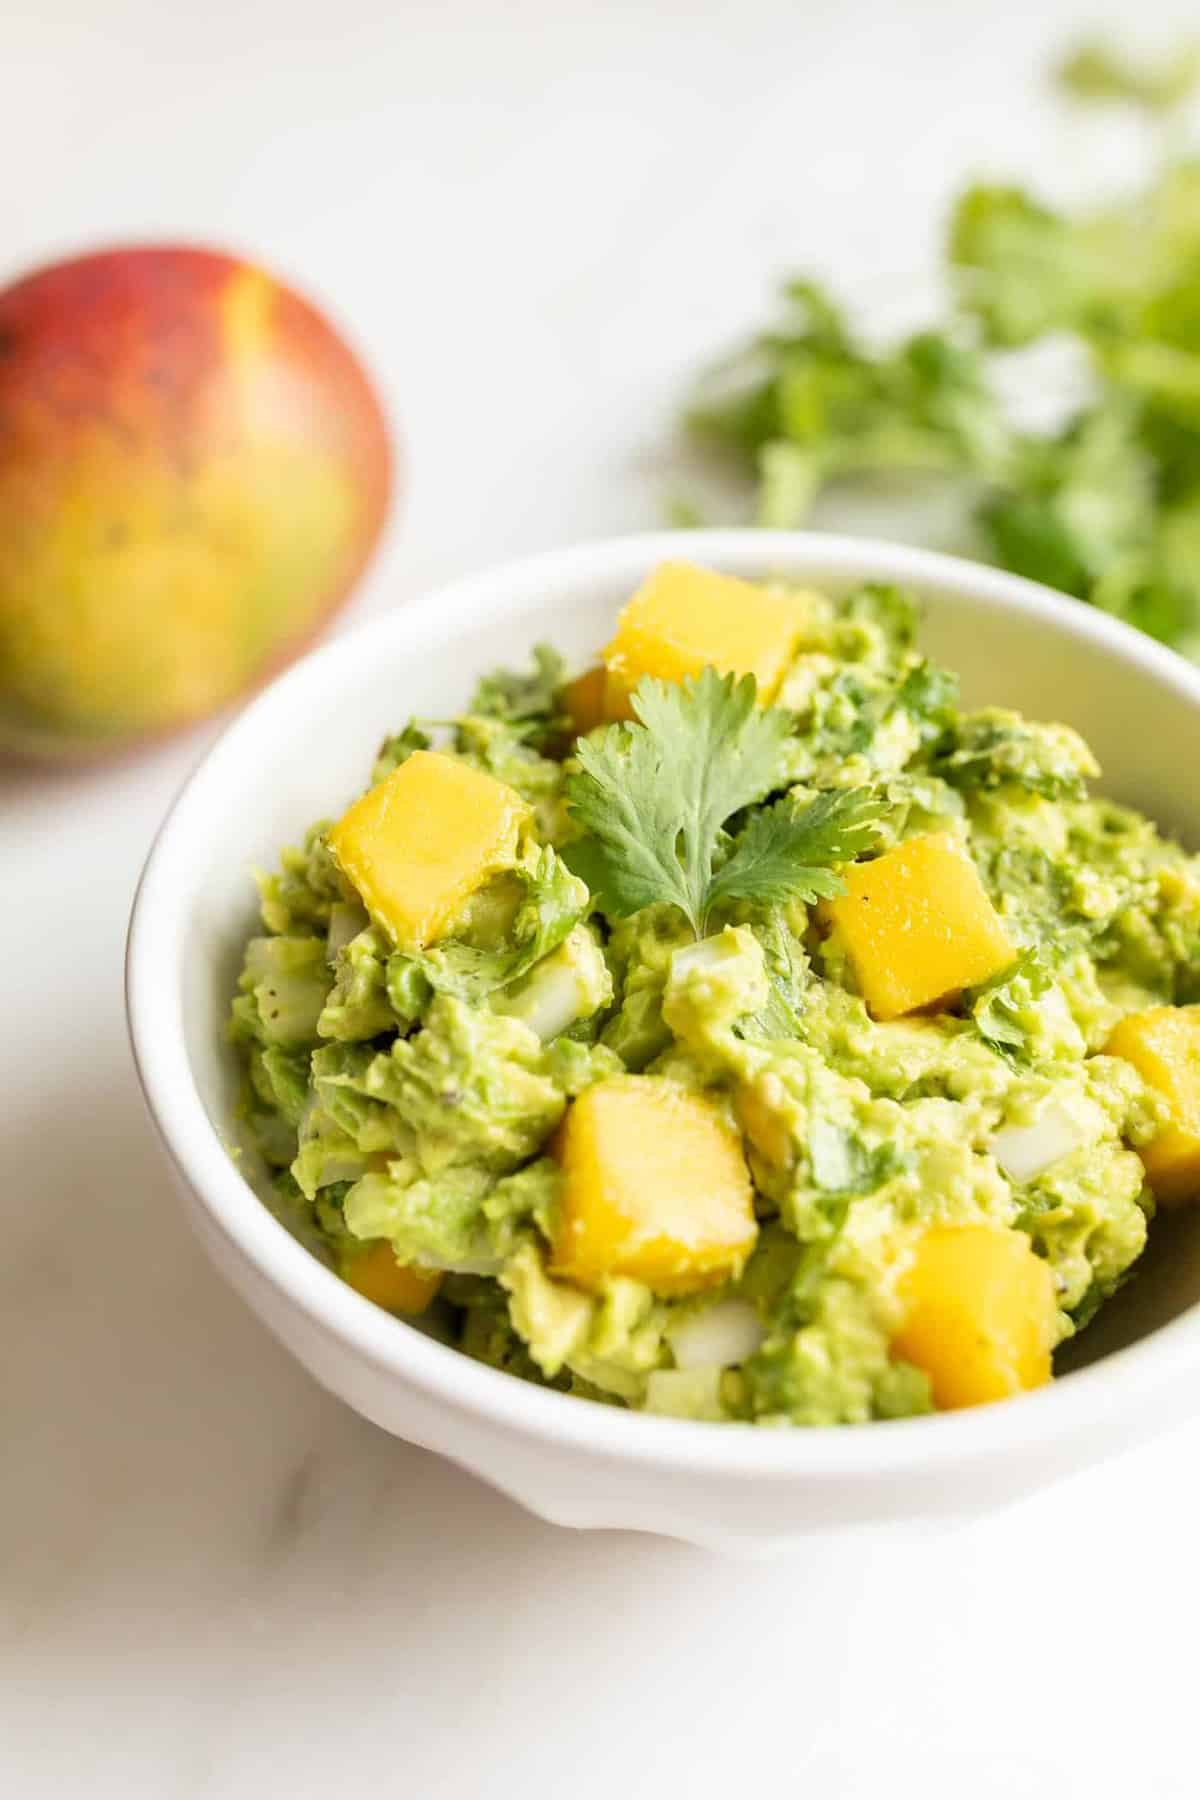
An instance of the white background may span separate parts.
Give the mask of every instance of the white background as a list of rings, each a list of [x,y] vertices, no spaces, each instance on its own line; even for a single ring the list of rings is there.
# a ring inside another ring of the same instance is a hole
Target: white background
[[[203,741],[197,738],[86,776],[0,773],[0,912],[5,974],[0,1099],[0,1791],[16,1800],[55,1796],[535,1796],[920,1795],[922,1800],[1079,1800],[1195,1794],[1198,1427],[986,1522],[913,1546],[831,1537],[791,1563],[746,1566],[634,1536],[575,1537],[543,1526],[458,1472],[387,1438],[318,1391],[216,1280],[179,1221],[139,1111],[120,1020],[121,938],[136,871],[155,823]],[[942,203],[967,170],[1028,171],[1074,189],[1126,156],[1127,138],[1061,124],[1036,83],[1049,52],[1104,9],[971,0],[477,1],[0,0],[0,261],[14,274],[35,258],[117,238],[163,233],[240,245],[292,275],[345,320],[379,374],[410,454],[404,509],[359,613],[416,600],[433,581],[520,551],[658,522],[669,471],[669,420],[687,371],[761,312],[770,278],[789,264],[844,271],[852,285],[919,275],[933,256]],[[1153,4],[1135,15],[1151,43],[1196,9]]]

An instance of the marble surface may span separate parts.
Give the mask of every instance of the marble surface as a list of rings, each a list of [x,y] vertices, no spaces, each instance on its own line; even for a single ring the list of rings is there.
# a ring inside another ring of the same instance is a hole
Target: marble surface
[[[1200,1426],[978,1525],[914,1544],[830,1534],[791,1563],[743,1566],[648,1538],[569,1535],[541,1525],[454,1469],[384,1436],[315,1388],[216,1279],[183,1226],[150,1142],[125,1048],[120,999],[121,937],[139,862],[169,796],[203,747],[203,735],[98,773],[0,775],[1,905],[7,951],[0,1310],[0,1793],[18,1800],[65,1796],[435,1795],[445,1797],[764,1792],[1020,1800],[1191,1795]],[[89,241],[164,232],[251,246],[338,307],[380,372],[410,448],[408,504],[359,613],[415,599],[430,582],[514,552],[656,522],[671,471],[663,430],[686,370],[758,311],[768,277],[786,262],[839,267],[864,282],[919,271],[931,252],[938,206],[963,167],[1048,168],[1068,183],[1124,157],[1130,144],[1056,124],[1032,81],[1050,46],[1097,7],[775,0],[488,4],[217,0],[202,11],[143,0],[50,0],[3,17],[0,223],[7,266]],[[1192,9],[1153,4],[1138,17],[1160,35]]]

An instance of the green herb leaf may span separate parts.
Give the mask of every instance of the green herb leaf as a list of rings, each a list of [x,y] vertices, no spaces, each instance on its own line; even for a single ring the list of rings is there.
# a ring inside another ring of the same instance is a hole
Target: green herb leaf
[[[1028,344],[1050,330],[1073,328],[1101,311],[1113,278],[1100,249],[1064,215],[1046,206],[1018,185],[981,183],[968,187],[958,198],[950,222],[947,254],[965,305],[978,319],[990,344],[1009,348]]]
[[[622,918],[658,902],[678,907],[699,937],[709,908],[714,858],[722,828],[733,813],[765,796],[775,784],[780,750],[793,725],[790,713],[757,705],[754,676],[737,679],[706,668],[698,678],[677,685],[644,679],[631,700],[638,720],[580,741],[577,750],[579,769],[568,778],[566,792],[571,815],[587,835],[565,852],[571,867],[587,882],[603,912]]]
[[[883,805],[869,789],[857,788],[826,790],[805,807],[789,796],[756,814],[708,889],[707,911],[722,902],[734,899],[779,903],[792,898],[809,903],[844,892],[844,886],[834,866],[850,862],[873,845]]]
[[[935,743],[945,732],[953,718],[958,699],[959,685],[957,675],[923,659],[907,672],[896,693],[897,703],[908,713],[916,727],[922,744]]]
[[[989,708],[961,717],[931,766],[935,774],[960,791],[992,792],[1010,786],[1051,800],[1083,798],[1089,780],[1100,772],[1085,742],[1069,726],[1033,723],[1006,709]]]
[[[779,907],[772,907],[755,926],[755,934],[761,944],[769,988],[766,1004],[758,1013],[743,1018],[737,1027],[738,1035],[750,1040],[769,1042],[796,1037],[800,1033],[805,991],[811,978],[810,965],[802,945],[785,920]]]
[[[501,942],[484,947],[450,938],[425,951],[410,953],[395,951],[389,959],[388,976],[389,986],[403,982],[406,968],[422,976],[433,991],[449,994],[474,1004],[520,978],[562,943],[584,912],[588,896],[580,882],[553,848],[543,847],[530,867],[518,867],[512,874],[524,886],[524,895]]]
[[[536,742],[552,737],[564,725],[558,696],[566,674],[565,661],[557,650],[546,644],[537,644],[532,651],[532,669],[525,673],[499,669],[483,677],[478,684],[468,710],[470,715],[504,721],[518,729],[524,738]]]
[[[1014,1063],[1028,1060],[1030,1039],[1029,1014],[1053,983],[1053,973],[1045,955],[1037,949],[1028,949],[1010,967],[980,986],[969,999],[969,1014],[983,1042],[997,1054]]]
[[[838,477],[882,471],[936,473],[994,469],[1006,458],[1009,431],[984,363],[972,345],[958,342],[953,331],[922,331],[881,353],[857,338],[831,295],[812,282],[793,281],[783,287],[779,322],[714,368],[700,383],[686,417],[687,429],[698,441],[731,456],[760,474],[758,523],[778,526],[799,524],[820,487]]]
[[[807,1143],[813,1185],[826,1195],[853,1196],[873,1192],[911,1167],[911,1160],[893,1144],[885,1142],[871,1149],[853,1132],[827,1119],[817,1117],[810,1121]]]
[[[782,440],[775,440],[764,444],[759,457],[759,483],[757,524],[766,529],[794,529],[801,525],[808,514],[824,479],[824,471],[819,456],[807,447]]]
[[[1074,100],[1087,103],[1118,102],[1139,106],[1152,113],[1166,113],[1191,98],[1200,84],[1200,43],[1186,41],[1155,62],[1137,62],[1105,40],[1085,40],[1068,53],[1053,72],[1058,86]]]
[[[383,742],[377,755],[372,772],[372,784],[380,783],[416,751],[431,749],[434,738],[415,720],[410,720],[401,731],[386,738]]]

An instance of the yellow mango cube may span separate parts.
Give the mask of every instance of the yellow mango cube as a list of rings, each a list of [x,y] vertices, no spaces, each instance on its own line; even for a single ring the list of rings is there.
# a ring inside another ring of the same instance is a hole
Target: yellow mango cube
[[[611,1276],[639,1279],[661,1295],[687,1294],[712,1286],[739,1273],[757,1237],[752,1187],[739,1138],[712,1102],[664,1078],[632,1075],[612,1077],[585,1090],[569,1109],[556,1142],[563,1178],[551,1271],[591,1290]]]
[[[606,688],[608,673],[603,665],[597,665],[580,674],[562,688],[559,699],[576,735],[585,735],[608,720],[606,705]]]
[[[1025,1232],[983,1224],[932,1227],[919,1240],[912,1263],[901,1278],[898,1294],[906,1316],[891,1342],[893,1355],[922,1369],[928,1376],[938,1409],[956,1409],[1003,1399],[1048,1382],[1052,1374],[1052,1353],[1059,1331],[1053,1274],[1048,1264],[1036,1254]]]
[[[811,620],[811,608],[804,596],[773,593],[758,585],[683,563],[666,563],[653,570],[621,612],[615,636],[603,653],[608,675],[605,710],[610,718],[630,717],[629,693],[645,675],[676,683],[711,665],[721,673],[754,674],[760,703],[771,700]]]
[[[1200,900],[1200,882],[1190,866],[1181,868],[1165,866],[1158,870],[1159,889],[1163,899],[1173,906],[1196,905]]]
[[[1200,1197],[1200,1006],[1158,1007],[1121,1019],[1105,1045],[1106,1053],[1129,1061],[1168,1103],[1171,1121],[1140,1151],[1148,1182],[1157,1199],[1166,1204],[1177,1204]]]
[[[364,1297],[385,1310],[413,1316],[425,1311],[442,1283],[442,1273],[403,1264],[397,1259],[388,1240],[378,1240],[363,1250],[344,1259],[339,1269],[342,1279]]]
[[[961,990],[992,978],[1015,960],[1016,954],[965,849],[950,834],[932,834],[905,841],[876,859],[844,870],[846,893],[822,909],[841,939],[869,1011],[877,1020],[888,1020],[954,999]]]
[[[355,802],[329,833],[329,845],[336,862],[359,893],[370,914],[383,925],[400,949],[419,950],[443,935],[470,896],[484,881],[514,861],[519,831],[530,810],[520,796],[504,783],[449,756],[420,749]]]

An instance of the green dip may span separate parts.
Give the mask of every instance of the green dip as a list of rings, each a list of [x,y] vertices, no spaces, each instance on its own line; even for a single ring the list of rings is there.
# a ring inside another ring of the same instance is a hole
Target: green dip
[[[519,864],[476,893],[448,935],[426,951],[398,950],[333,862],[322,822],[260,882],[263,933],[248,944],[231,1030],[246,1070],[245,1123],[287,1215],[318,1236],[335,1266],[352,1272],[363,1246],[389,1241],[399,1262],[444,1273],[430,1322],[466,1353],[525,1379],[598,1401],[685,1417],[799,1425],[850,1423],[926,1412],[934,1405],[929,1374],[895,1354],[899,1271],[930,1226],[988,1225],[1021,1231],[1052,1273],[1060,1343],[1082,1329],[1138,1262],[1154,1208],[1138,1151],[1164,1124],[1164,1103],[1129,1062],[1102,1051],[1122,1015],[1200,1000],[1200,865],[1137,814],[1088,793],[1096,765],[1075,733],[997,709],[959,711],[955,678],[920,658],[913,605],[895,590],[865,589],[840,601],[814,600],[811,628],[775,699],[792,716],[773,795],[868,787],[884,808],[870,858],[923,834],[949,834],[965,847],[1018,958],[1000,976],[930,1012],[882,1021],[868,1015],[850,960],[815,906],[734,901],[709,926],[708,953],[675,960],[695,934],[667,904],[611,920],[558,855],[575,833],[563,796],[573,745],[561,711],[562,668],[546,650],[530,676],[490,676],[453,727],[410,725],[381,747],[374,782],[430,743],[514,788],[533,809]],[[574,1097],[623,1071],[650,1073],[709,1096],[741,1133],[760,1229],[738,1276],[699,1293],[668,1298],[624,1274],[585,1291],[550,1273],[562,1178],[553,1139]]]

